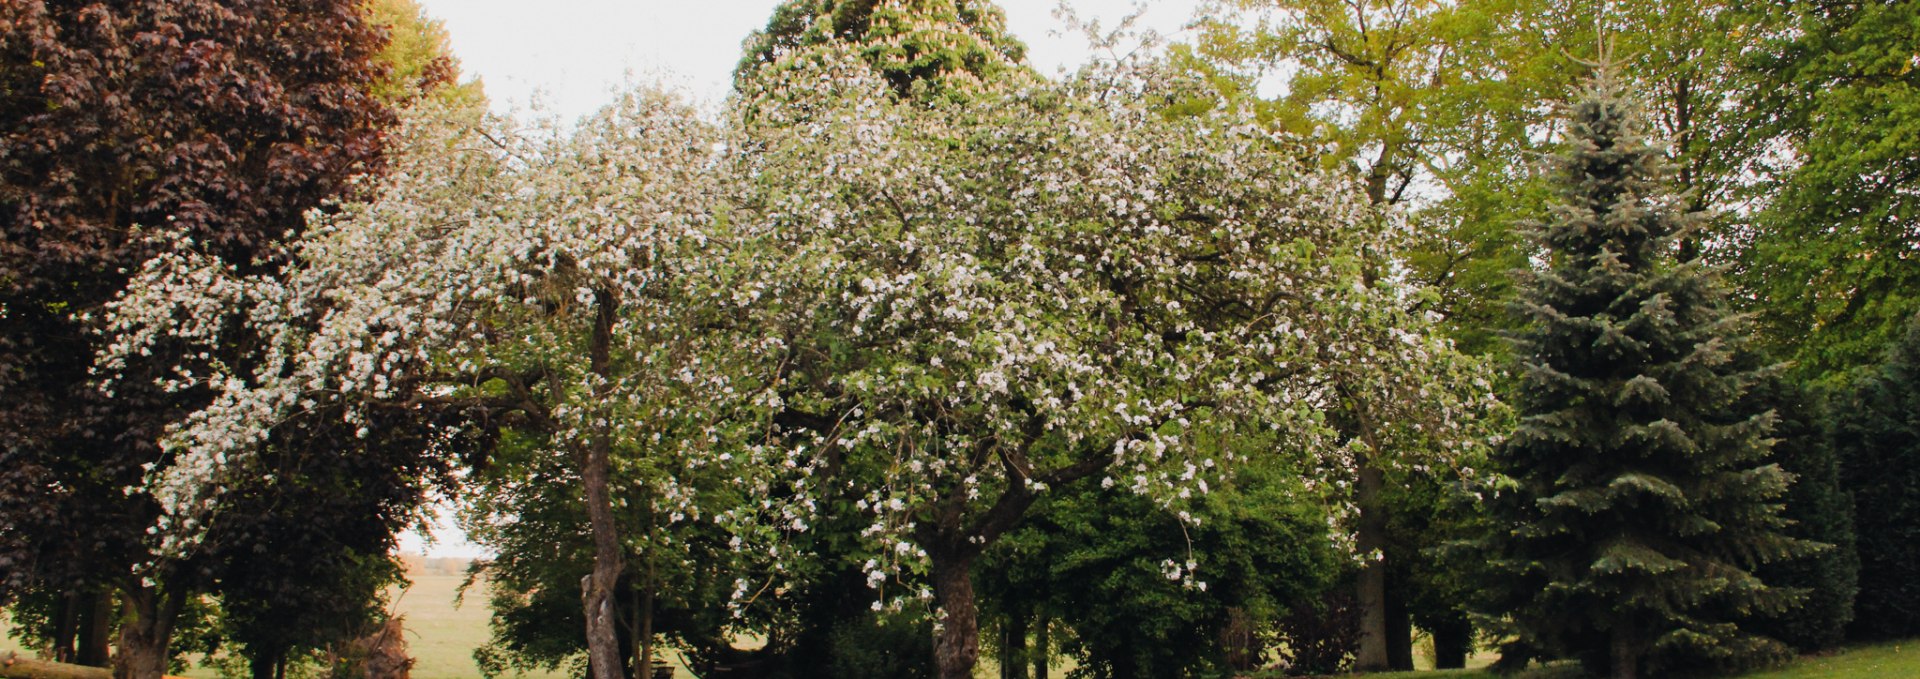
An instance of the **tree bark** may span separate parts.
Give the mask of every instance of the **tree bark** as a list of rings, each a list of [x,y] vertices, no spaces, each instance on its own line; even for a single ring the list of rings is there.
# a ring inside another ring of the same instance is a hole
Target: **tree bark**
[[[1051,622],[1050,618],[1044,611],[1037,616],[1034,632],[1034,642],[1031,652],[1034,670],[1033,675],[1034,679],[1049,679],[1051,654],[1049,629]]]
[[[1413,635],[1413,624],[1407,604],[1406,578],[1389,578],[1390,582],[1384,593],[1388,656],[1390,667],[1393,671],[1410,671],[1414,670]],[[1388,562],[1387,566],[1390,571],[1394,564]]]
[[[75,591],[67,591],[59,598],[52,616],[55,620],[54,631],[50,640],[53,656],[56,661],[64,663],[74,663],[77,655],[75,643],[80,623],[80,610],[83,604],[82,593]]]
[[[1612,633],[1612,653],[1610,673],[1612,679],[1637,679],[1640,656],[1638,647],[1630,630],[1623,628],[1626,626],[1617,626]]]
[[[280,668],[284,666],[284,653],[268,653],[260,652],[249,660],[249,668],[252,679],[276,679],[281,675]]]
[[[1467,659],[1472,650],[1472,624],[1463,614],[1456,614],[1436,625],[1435,629],[1429,630],[1433,638],[1435,653],[1435,669],[1465,669]]]
[[[611,373],[611,337],[617,302],[609,291],[601,290],[595,292],[597,314],[590,345],[590,371],[599,379],[594,389],[600,411],[584,460],[583,477],[590,525],[595,551],[592,571],[583,582],[583,605],[590,665],[595,679],[624,679],[614,594],[624,563],[610,498],[610,457],[612,445],[607,399],[610,395]]]
[[[171,620],[164,620],[157,606],[147,603],[134,603],[143,600],[150,602],[154,597],[149,592],[142,596],[129,597],[129,617],[122,621],[118,653],[114,656],[112,674],[115,679],[163,679],[168,668]]]
[[[642,557],[646,560],[645,578],[642,582],[639,622],[637,630],[639,652],[636,664],[636,678],[641,679],[650,679],[653,675],[653,635],[657,586],[651,554]]]
[[[1028,679],[1027,657],[1027,637],[1030,612],[1022,609],[1026,607],[1016,603],[1012,605],[1013,610],[1009,611],[1002,626],[1000,649],[1001,653],[1000,661],[1001,679]]]
[[[979,654],[977,611],[970,571],[973,559],[971,555],[936,554],[932,555],[933,584],[934,594],[940,610],[935,642],[935,654],[938,676],[942,679],[970,679]]]
[[[1356,496],[1359,514],[1357,524],[1357,548],[1365,559],[1357,582],[1356,601],[1361,610],[1361,628],[1354,670],[1358,672],[1377,672],[1390,670],[1386,606],[1386,564],[1384,560],[1371,558],[1374,552],[1385,548],[1385,519],[1379,497],[1385,485],[1384,472],[1368,460],[1363,459],[1360,465]]]
[[[114,595],[109,591],[97,591],[85,597],[90,609],[81,616],[78,653],[74,660],[77,664],[98,667],[107,667],[111,662],[111,652],[110,647],[113,628],[115,605]]]

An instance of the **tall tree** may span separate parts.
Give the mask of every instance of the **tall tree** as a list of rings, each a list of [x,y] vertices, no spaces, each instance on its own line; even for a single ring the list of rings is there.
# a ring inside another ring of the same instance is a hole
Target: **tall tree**
[[[624,552],[611,481],[614,461],[677,455],[652,467],[663,471],[707,462],[706,452],[728,431],[706,405],[737,402],[753,385],[714,377],[709,368],[731,367],[727,356],[751,355],[758,346],[710,345],[728,339],[691,331],[731,306],[724,270],[704,264],[716,185],[714,130],[670,94],[645,89],[622,98],[577,132],[518,130],[469,107],[427,101],[404,131],[392,181],[381,183],[366,201],[344,204],[293,244],[293,264],[255,275],[192,251],[152,263],[112,311],[112,327],[124,338],[103,361],[109,371],[168,337],[219,347],[237,334],[258,336],[264,361],[209,371],[180,367],[166,376],[170,386],[209,389],[216,397],[168,437],[181,462],[153,483],[177,519],[160,532],[184,540],[198,539],[198,522],[232,482],[233,461],[259,457],[294,413],[320,412],[371,437],[380,415],[396,408],[422,418],[449,411],[475,413],[468,427],[452,422],[430,445],[467,428],[489,431],[509,426],[538,437],[541,451],[569,459],[579,472],[594,554],[581,601],[593,675],[604,678],[623,675],[617,601]],[[633,492],[638,500],[680,509],[695,493],[661,473]],[[246,309],[246,323],[234,328],[206,310]]]
[[[1920,556],[1914,553],[1920,531],[1920,497],[1914,492],[1920,481],[1920,401],[1920,315],[1909,321],[1905,337],[1890,346],[1879,369],[1861,376],[1835,403],[1835,445],[1839,452],[1842,484],[1854,494],[1859,560],[1859,598],[1851,636],[1878,640],[1905,636],[1920,630]]]
[[[8,149],[0,165],[0,420],[0,522],[10,527],[0,539],[0,601],[27,587],[116,594],[126,608],[116,672],[121,676],[158,677],[175,615],[205,587],[202,569],[160,545],[146,532],[161,512],[152,496],[139,490],[149,469],[167,469],[175,458],[157,445],[163,426],[207,399],[203,390],[167,391],[151,385],[158,366],[196,359],[169,342],[130,362],[125,386],[110,395],[95,388],[89,367],[103,343],[97,320],[144,262],[182,242],[244,270],[268,267],[280,256],[271,243],[303,225],[302,214],[345,192],[350,176],[377,167],[381,128],[391,116],[363,87],[381,75],[371,59],[381,42],[352,1],[231,3],[213,2],[50,3],[15,0],[0,5],[0,145]]]
[[[421,94],[463,104],[481,105],[485,103],[484,87],[478,79],[459,82],[460,64],[451,47],[450,38],[441,21],[430,16],[417,0],[369,0],[364,6],[371,22],[385,30],[388,38],[385,46],[375,58],[378,62],[387,66],[386,76],[370,84],[372,93],[380,99],[397,105],[408,103]]]
[[[1035,84],[959,105],[891,101],[886,82],[849,49],[746,90],[743,110],[753,111],[750,208],[763,251],[789,253],[769,275],[766,325],[790,338],[780,417],[788,455],[829,479],[806,487],[858,481],[876,584],[902,570],[929,573],[942,620],[936,651],[942,677],[968,677],[979,651],[970,571],[982,552],[1019,523],[1038,495],[1063,484],[1101,480],[1177,502],[1250,449],[1321,453],[1331,447],[1315,411],[1333,398],[1359,396],[1389,404],[1385,392],[1417,382],[1404,372],[1367,367],[1428,365],[1443,360],[1447,347],[1405,312],[1410,290],[1362,275],[1392,235],[1338,179],[1302,167],[1238,110],[1169,121],[1155,106],[1189,85],[1161,69],[1127,67],[1085,74],[1068,85]],[[831,474],[843,466],[884,469],[877,479],[847,479]],[[1421,406],[1450,415],[1455,407],[1436,395]],[[1334,375],[1372,374],[1375,382],[1337,381]],[[1332,383],[1356,389],[1335,397]]]
[[[1488,503],[1495,516],[1491,558],[1507,584],[1491,611],[1507,611],[1520,643],[1509,648],[1575,656],[1594,671],[1625,679],[1699,660],[1751,662],[1778,655],[1782,647],[1741,627],[1743,616],[1788,606],[1796,593],[1770,587],[1751,574],[1757,563],[1807,552],[1812,545],[1783,536],[1778,502],[1791,479],[1767,459],[1772,415],[1742,401],[1761,374],[1736,362],[1742,336],[1718,283],[1697,261],[1676,262],[1677,242],[1702,219],[1665,188],[1665,156],[1646,137],[1647,125],[1609,69],[1603,66],[1570,112],[1569,144],[1558,160],[1561,194],[1538,237],[1547,264],[1531,275],[1516,308],[1526,323],[1515,339],[1520,363],[1519,427],[1494,458],[1512,483]]]
[[[1769,584],[1805,590],[1807,598],[1781,615],[1763,619],[1757,629],[1805,653],[1833,649],[1845,641],[1849,624],[1854,620],[1860,561],[1856,548],[1853,487],[1840,479],[1839,452],[1833,442],[1834,412],[1823,392],[1784,375],[1769,375],[1750,395],[1760,406],[1775,411],[1773,459],[1795,479],[1784,498],[1784,516],[1793,522],[1784,532],[1789,536],[1834,546],[1809,557],[1765,565],[1756,572]]]
[[[1898,339],[1906,320],[1920,305],[1920,155],[1913,150],[1920,133],[1920,64],[1916,64],[1913,45],[1920,42],[1920,4],[1895,1],[1843,2],[1803,1],[1753,5],[1744,13],[1756,44],[1745,53],[1755,81],[1742,112],[1754,121],[1757,136],[1777,149],[1762,170],[1763,201],[1753,229],[1740,237],[1740,280],[1752,292],[1752,305],[1780,355],[1794,359],[1799,370],[1815,378],[1869,368],[1884,348]]]
[[[896,96],[920,100],[962,100],[980,94],[994,81],[1031,72],[1024,66],[1026,46],[1007,32],[1005,14],[989,0],[788,0],[776,8],[766,27],[747,39],[744,55],[736,69],[736,80],[755,76],[760,70],[793,59],[805,60],[809,51],[834,43],[849,45],[884,78]]]
[[[1483,324],[1493,306],[1485,301],[1506,287],[1504,270],[1520,264],[1510,217],[1482,198],[1490,171],[1512,171],[1498,152],[1512,153],[1515,135],[1505,134],[1514,116],[1486,93],[1501,93],[1479,76],[1476,45],[1488,31],[1480,16],[1450,3],[1427,0],[1242,0],[1225,4],[1232,9],[1206,18],[1199,41],[1181,60],[1205,74],[1231,98],[1250,102],[1271,126],[1305,140],[1323,166],[1350,174],[1361,183],[1370,205],[1384,215],[1411,214],[1416,228],[1407,246],[1379,258],[1382,276],[1390,258],[1400,258],[1424,283],[1443,293],[1422,300],[1424,310],[1440,313],[1455,336],[1483,349],[1491,329]],[[1381,445],[1395,438],[1384,430],[1400,419],[1373,412],[1381,401],[1361,397],[1352,386],[1344,387],[1333,420],[1350,440],[1361,443],[1352,476],[1355,546],[1364,555],[1356,585],[1361,624],[1357,670],[1413,669],[1411,624],[1402,588],[1390,588],[1388,574],[1406,552],[1391,548],[1389,470],[1425,452]],[[1458,105],[1470,95],[1488,112],[1471,112]],[[1262,99],[1260,85],[1277,80],[1278,93]]]

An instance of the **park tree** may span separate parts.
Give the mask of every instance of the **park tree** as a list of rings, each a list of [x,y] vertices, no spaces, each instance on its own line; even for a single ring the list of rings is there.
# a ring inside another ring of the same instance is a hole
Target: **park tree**
[[[55,592],[92,617],[87,644],[66,657],[98,664],[105,660],[104,623],[123,606],[117,672],[122,676],[156,677],[165,668],[167,638],[178,611],[205,589],[207,573],[187,555],[167,553],[146,531],[161,510],[142,484],[150,471],[169,468],[175,458],[157,444],[165,425],[207,400],[204,390],[166,391],[146,380],[167,365],[197,360],[176,343],[159,343],[127,363],[125,387],[111,394],[97,389],[89,369],[103,343],[100,314],[142,265],[184,241],[241,270],[267,269],[282,256],[271,243],[303,226],[302,214],[345,192],[352,176],[378,168],[381,130],[391,116],[363,87],[380,75],[372,59],[381,42],[351,1],[301,3],[137,2],[120,4],[7,2],[0,9],[0,145],[8,150],[0,166],[0,355],[0,522],[10,527],[0,539],[0,602],[28,589]],[[55,646],[71,650],[76,629],[60,629]]]
[[[1529,653],[1578,657],[1589,669],[1625,679],[1691,662],[1752,663],[1780,654],[1779,642],[1755,636],[1744,624],[1754,612],[1777,611],[1796,602],[1796,593],[1767,585],[1752,574],[1758,564],[1810,552],[1814,545],[1784,536],[1778,503],[1791,479],[1768,459],[1773,414],[1744,399],[1764,372],[1739,361],[1743,336],[1716,278],[1696,260],[1676,261],[1677,242],[1702,219],[1665,187],[1665,155],[1647,139],[1647,124],[1608,67],[1602,66],[1569,114],[1569,143],[1556,163],[1561,190],[1550,219],[1537,232],[1544,264],[1531,274],[1515,309],[1526,322],[1515,338],[1520,383],[1518,428],[1495,455],[1497,470],[1510,480],[1488,503],[1493,515],[1490,559],[1505,583],[1488,612],[1507,615],[1517,639],[1505,660],[1523,662]]]
[[[880,74],[895,96],[918,100],[964,100],[988,90],[990,83],[1007,78],[1033,75],[1025,66],[1025,45],[1007,32],[1005,14],[989,0],[788,0],[776,8],[766,27],[752,35],[744,45],[745,54],[736,69],[736,81],[759,76],[761,70],[795,60],[807,61],[807,52],[832,45],[847,45]]]
[[[1750,97],[1740,113],[1752,121],[1754,135],[1777,149],[1760,168],[1761,190],[1754,226],[1736,240],[1739,278],[1776,354],[1793,360],[1803,378],[1844,385],[1851,371],[1869,371],[1882,350],[1900,337],[1906,320],[1920,308],[1920,249],[1920,160],[1912,141],[1920,131],[1920,66],[1915,66],[1912,45],[1920,41],[1920,7],[1904,2],[1792,2],[1746,6],[1741,13],[1754,43],[1739,62],[1751,73]]]
[[[1053,644],[1027,646],[1027,633],[1037,625],[1061,628],[1057,651],[1073,658],[1076,676],[1123,678],[1190,676],[1251,671],[1263,665],[1274,636],[1271,626],[1292,604],[1317,598],[1331,587],[1345,559],[1325,537],[1325,506],[1304,487],[1304,475],[1279,465],[1245,468],[1187,508],[1198,520],[1184,522],[1172,508],[1122,488],[1068,487],[1040,499],[1027,523],[985,554],[979,575],[984,610],[996,612],[1002,677],[1045,679]],[[1167,573],[1189,560],[1201,565],[1205,588],[1188,587]]]
[[[1178,52],[1180,63],[1207,77],[1222,94],[1256,109],[1267,125],[1298,138],[1323,167],[1352,176],[1363,186],[1369,204],[1386,218],[1407,219],[1414,230],[1390,258],[1438,294],[1421,299],[1419,309],[1439,315],[1447,332],[1470,351],[1489,352],[1498,317],[1494,303],[1510,285],[1507,271],[1523,263],[1513,222],[1526,203],[1488,194],[1529,183],[1527,166],[1509,161],[1531,145],[1524,132],[1529,117],[1516,96],[1519,86],[1489,77],[1488,71],[1504,54],[1483,11],[1456,3],[1409,0],[1342,2],[1314,0],[1246,0],[1228,3],[1202,20],[1198,39]],[[1357,513],[1351,523],[1360,553],[1379,556],[1362,561],[1356,583],[1362,630],[1356,670],[1412,669],[1412,630],[1405,587],[1389,587],[1389,574],[1406,570],[1398,561],[1419,553],[1390,534],[1395,506],[1408,505],[1397,491],[1421,486],[1389,483],[1390,468],[1427,455],[1415,440],[1381,448],[1392,436],[1379,425],[1398,420],[1363,411],[1381,402],[1347,398],[1333,421],[1352,440],[1370,442],[1351,480]],[[1429,508],[1405,507],[1426,515]]]
[[[706,463],[732,421],[706,409],[752,387],[714,373],[758,347],[718,347],[691,330],[732,306],[724,269],[705,261],[716,186],[714,130],[674,97],[651,89],[626,95],[576,132],[521,130],[472,108],[425,102],[397,137],[392,178],[369,188],[370,196],[316,217],[284,267],[253,275],[192,249],[152,262],[112,310],[111,327],[120,338],[103,361],[114,372],[158,342],[183,341],[218,347],[241,332],[258,335],[260,360],[251,365],[182,366],[164,376],[169,388],[211,391],[211,405],[192,413],[164,439],[180,462],[150,483],[168,513],[156,530],[172,542],[191,543],[241,461],[258,458],[292,413],[318,412],[371,438],[382,413],[402,412],[442,426],[424,442],[438,450],[465,436],[479,436],[482,451],[503,428],[533,436],[542,452],[567,459],[578,469],[594,554],[581,601],[593,676],[618,677],[623,671],[614,594],[625,568],[615,503],[655,503],[662,516],[694,517],[693,490],[665,474],[642,476],[616,500],[610,482],[615,458],[654,471]],[[247,323],[236,328],[204,313],[210,309],[245,309]]]
[[[387,42],[375,59],[387,67],[386,75],[371,84],[370,90],[377,98],[397,106],[407,104],[421,94],[457,104],[484,106],[485,95],[482,83],[477,79],[460,82],[460,63],[453,53],[449,37],[441,21],[430,16],[416,0],[368,0],[364,7],[371,22],[386,31]]]
[[[753,503],[747,488],[736,484],[728,466],[696,462],[671,470],[678,484],[694,489],[695,517],[682,515],[645,491],[664,470],[653,467],[682,460],[621,457],[611,466],[609,484],[616,496],[615,519],[623,529],[621,559],[629,565],[617,583],[614,597],[621,611],[616,628],[622,660],[630,676],[648,676],[638,659],[651,656],[655,638],[677,647],[690,670],[703,675],[734,670],[745,664],[769,666],[788,650],[790,637],[770,594],[750,605],[730,607],[736,579],[765,579],[769,560],[730,546],[734,533],[708,518]],[[580,574],[591,570],[596,555],[586,506],[580,493],[581,469],[568,457],[551,455],[535,437],[509,432],[482,465],[469,471],[459,505],[460,522],[470,540],[494,553],[470,566],[466,596],[483,592],[491,614],[491,640],[474,653],[481,669],[490,677],[563,669],[582,675],[587,647],[578,591]],[[749,653],[731,648],[731,637],[744,633],[766,640],[764,648]]]
[[[1807,557],[1767,564],[1755,572],[1768,584],[1805,591],[1804,600],[1777,616],[1761,618],[1755,629],[1806,654],[1832,649],[1844,642],[1850,623],[1854,620],[1860,561],[1856,547],[1853,487],[1840,477],[1840,451],[1835,447],[1833,434],[1838,418],[1829,394],[1788,374],[1772,374],[1758,384],[1749,396],[1758,406],[1775,412],[1772,459],[1795,480],[1783,498],[1783,516],[1792,522],[1783,532],[1791,537],[1834,546]]]
[[[1175,504],[1204,490],[1251,450],[1286,451],[1337,466],[1361,443],[1332,441],[1318,412],[1335,398],[1375,398],[1419,380],[1379,366],[1427,366],[1444,360],[1446,345],[1405,313],[1411,293],[1396,281],[1363,275],[1392,236],[1340,178],[1305,167],[1237,110],[1170,120],[1156,108],[1182,79],[1133,67],[1090,73],[1068,84],[1013,87],[963,106],[893,100],[888,83],[851,49],[829,52],[743,90],[752,189],[743,190],[760,252],[786,252],[764,287],[763,326],[788,340],[780,374],[783,446],[795,467],[814,471],[796,497],[811,498],[811,487],[857,483],[872,582],[881,589],[899,572],[926,574],[939,615],[936,654],[942,677],[967,677],[979,653],[971,571],[984,550],[1016,526],[1042,492],[1076,482],[1110,484]],[[1452,418],[1456,407],[1435,392],[1421,404]],[[835,476],[843,468],[884,470],[877,478]],[[1335,381],[1335,374],[1371,374],[1375,382]]]
[[[1909,635],[1920,629],[1920,586],[1916,586],[1914,551],[1916,527],[1920,527],[1920,502],[1915,495],[1915,456],[1920,454],[1920,371],[1920,316],[1914,317],[1900,341],[1890,345],[1879,368],[1860,377],[1837,398],[1833,408],[1835,419],[1835,446],[1839,452],[1841,485],[1853,493],[1859,561],[1857,613],[1849,636],[1864,639],[1888,639]]]

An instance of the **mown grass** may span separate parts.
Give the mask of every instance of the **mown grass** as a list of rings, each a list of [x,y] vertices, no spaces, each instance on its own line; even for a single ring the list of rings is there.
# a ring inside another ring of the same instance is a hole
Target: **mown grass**
[[[483,598],[477,591],[459,608],[453,602],[461,575],[416,574],[415,584],[401,599],[397,610],[406,617],[410,651],[418,662],[412,674],[415,679],[469,679],[481,676],[471,652],[488,640],[487,615]],[[1851,648],[1827,655],[1803,657],[1784,667],[1748,673],[1737,679],[1877,679],[1920,678],[1920,639]],[[1574,679],[1580,675],[1576,667],[1560,666],[1535,669],[1505,678],[1482,669],[1404,672],[1363,675],[1366,679]],[[0,618],[0,654],[23,649],[9,636],[6,621]],[[215,679],[217,673],[205,667],[186,673],[191,679]],[[563,673],[534,673],[526,676],[542,679],[558,679]],[[1278,678],[1278,673],[1258,673],[1256,679]],[[682,668],[676,676],[690,677]]]
[[[1895,679],[1920,678],[1920,639],[1852,648],[1826,655],[1800,657],[1786,666],[1738,675],[1737,679]],[[1367,679],[1578,679],[1584,676],[1576,666],[1561,665],[1532,669],[1518,674],[1503,676],[1481,669],[1380,673],[1357,676]],[[1267,673],[1253,675],[1259,679],[1278,678],[1280,674]]]

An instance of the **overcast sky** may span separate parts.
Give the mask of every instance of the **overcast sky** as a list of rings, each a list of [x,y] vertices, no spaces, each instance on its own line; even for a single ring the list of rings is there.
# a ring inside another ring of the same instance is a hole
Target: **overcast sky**
[[[726,94],[743,39],[764,25],[777,0],[421,0],[428,13],[444,22],[465,78],[480,77],[496,111],[527,107],[537,97],[545,109],[569,121],[591,112],[612,99],[612,92],[630,79],[676,83],[707,102],[718,103]],[[1084,37],[1067,29],[1055,17],[1056,0],[1001,0],[1012,33],[1028,45],[1030,62],[1045,74],[1076,68],[1093,58]],[[1075,14],[1109,29],[1140,6],[1144,10],[1139,25],[1176,39],[1203,0],[1071,0]],[[436,544],[428,548],[417,534],[402,539],[402,550],[434,556],[475,557],[483,553],[459,531],[443,521],[434,531]]]
[[[526,104],[537,91],[550,110],[569,120],[590,112],[611,99],[610,92],[632,75],[641,80],[667,79],[713,103],[723,99],[744,38],[764,25],[779,0],[420,0],[430,14],[444,22],[467,76],[480,76],[497,108]],[[1083,64],[1090,57],[1083,37],[1066,33],[1053,15],[1057,0],[1002,0],[1013,34],[1028,44],[1032,63],[1047,75]],[[1168,36],[1178,33],[1193,15],[1202,0],[1146,0],[1141,22]],[[1134,0],[1071,0],[1076,13],[1109,27],[1132,12]]]

